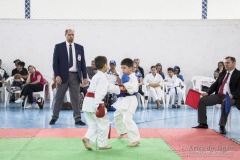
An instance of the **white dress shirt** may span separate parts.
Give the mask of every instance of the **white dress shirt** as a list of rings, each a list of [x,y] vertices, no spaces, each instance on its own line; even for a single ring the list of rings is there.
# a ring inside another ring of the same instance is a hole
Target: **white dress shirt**
[[[76,56],[75,47],[74,43],[70,43],[72,44],[72,50],[73,62],[73,66],[70,68],[69,69],[70,72],[77,72]],[[70,46],[69,45],[71,44],[66,41],[66,45],[68,53],[68,61],[70,57],[70,53],[69,50]]]

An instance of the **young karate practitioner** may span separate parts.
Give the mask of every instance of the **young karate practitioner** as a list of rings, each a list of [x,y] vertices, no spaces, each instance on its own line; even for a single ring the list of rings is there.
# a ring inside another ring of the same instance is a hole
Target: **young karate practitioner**
[[[111,93],[120,94],[120,90],[118,86],[109,83],[108,81],[105,73],[108,69],[107,62],[107,58],[103,56],[99,56],[95,58],[95,65],[98,70],[96,74],[94,75],[92,79],[84,100],[82,108],[87,123],[89,127],[87,131],[87,132],[82,140],[84,144],[86,149],[91,150],[92,150],[92,148],[89,142],[93,143],[97,141],[97,142],[99,149],[111,149],[112,147],[107,144],[108,135],[109,131],[110,121],[106,113],[106,108],[102,106],[103,102],[103,99],[107,93],[107,92]],[[96,115],[103,111],[104,112],[104,116],[102,118],[98,118]]]
[[[120,87],[121,91],[121,93],[118,97],[117,102],[113,105],[117,109],[114,114],[115,123],[117,131],[120,136],[117,138],[121,139],[127,133],[130,140],[130,142],[127,146],[132,147],[139,145],[140,143],[140,135],[136,124],[133,120],[133,116],[135,112],[138,105],[137,99],[136,95],[138,91],[138,82],[137,77],[136,77],[134,72],[132,72],[133,66],[133,62],[131,59],[127,58],[123,59],[121,63],[121,67],[123,74],[121,78],[121,81],[124,87]]]
[[[165,80],[165,84],[167,87],[167,92],[170,96],[171,98],[171,102],[172,108],[180,108],[181,104],[181,101],[183,97],[183,92],[180,87],[182,84],[183,83],[181,79],[180,79],[175,75],[174,74],[174,69],[172,68],[168,68],[168,75],[166,76],[164,82]],[[175,102],[175,98],[176,94],[178,97],[178,103],[176,107],[174,103]]]
[[[149,87],[149,93],[151,98],[152,96],[153,100],[154,101],[155,101],[157,105],[156,109],[159,109],[160,107],[160,101],[161,97],[163,97],[164,92],[161,88],[163,85],[163,80],[161,75],[157,73],[156,66],[151,66],[151,73],[147,74],[145,78],[144,79],[144,84]]]

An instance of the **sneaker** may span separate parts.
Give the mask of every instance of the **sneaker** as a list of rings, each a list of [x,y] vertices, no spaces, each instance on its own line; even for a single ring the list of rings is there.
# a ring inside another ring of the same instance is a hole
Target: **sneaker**
[[[32,108],[32,105],[29,105],[25,107],[26,109],[31,108]]]
[[[15,103],[20,103],[24,101],[20,98],[16,100]]]

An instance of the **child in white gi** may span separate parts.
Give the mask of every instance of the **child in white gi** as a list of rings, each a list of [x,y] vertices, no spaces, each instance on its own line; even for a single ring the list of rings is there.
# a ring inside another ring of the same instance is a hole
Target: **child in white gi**
[[[92,79],[84,100],[82,107],[86,121],[89,127],[87,131],[87,132],[82,140],[84,144],[86,149],[91,150],[92,150],[92,148],[89,142],[90,142],[94,143],[97,139],[97,142],[99,149],[111,149],[112,147],[107,145],[108,133],[109,133],[110,121],[106,113],[106,108],[105,111],[105,116],[101,118],[96,117],[96,112],[97,112],[100,105],[103,104],[103,100],[107,92],[119,94],[120,90],[118,86],[109,83],[106,76],[105,72],[108,70],[107,61],[106,57],[102,56],[99,56],[95,58],[95,65],[98,70],[96,74],[94,75]]]
[[[127,58],[121,61],[121,67],[123,74],[123,75],[121,79],[123,86],[121,89],[121,93],[118,97],[117,102],[113,105],[117,109],[114,114],[114,117],[117,131],[120,136],[117,138],[122,138],[127,133],[130,140],[130,142],[127,146],[132,147],[139,145],[140,143],[140,136],[137,125],[136,124],[133,120],[133,116],[135,112],[138,105],[137,99],[136,95],[138,91],[138,82],[137,78],[133,72],[132,71],[133,66],[133,62],[131,59]]]
[[[151,98],[152,96],[153,100],[154,101],[155,101],[157,105],[156,109],[159,109],[160,107],[160,101],[161,97],[163,97],[164,92],[161,87],[163,86],[163,80],[161,75],[157,73],[156,66],[151,66],[151,73],[147,74],[145,78],[144,79],[144,84],[149,87],[149,93]],[[163,102],[165,106],[164,98],[163,101]]]
[[[183,83],[181,79],[177,78],[176,74],[175,76],[174,73],[174,69],[172,68],[168,68],[168,74],[165,78],[165,80],[164,80],[167,87],[167,94],[169,94],[171,98],[171,102],[172,108],[180,108],[181,104],[181,101],[183,97],[183,92],[180,87],[181,87],[182,83]],[[176,107],[175,105],[175,98],[176,94],[178,97],[178,103]]]

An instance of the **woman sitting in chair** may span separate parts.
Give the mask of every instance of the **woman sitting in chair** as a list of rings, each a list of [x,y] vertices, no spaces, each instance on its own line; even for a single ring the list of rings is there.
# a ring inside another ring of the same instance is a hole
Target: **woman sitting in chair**
[[[23,89],[21,93],[20,98],[15,101],[15,103],[20,103],[24,100],[27,95],[29,100],[29,105],[26,107],[24,108],[32,108],[33,98],[33,92],[36,92],[43,91],[44,83],[44,79],[42,75],[39,71],[36,71],[36,68],[34,66],[30,65],[29,64],[28,69],[29,74],[27,79],[26,84]]]

